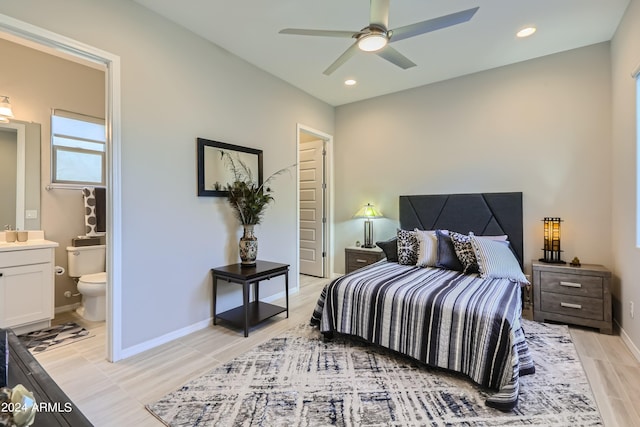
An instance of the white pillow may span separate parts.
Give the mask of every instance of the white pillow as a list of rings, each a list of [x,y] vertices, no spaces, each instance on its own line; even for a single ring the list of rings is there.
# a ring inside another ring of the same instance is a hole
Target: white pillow
[[[415,229],[416,235],[418,242],[418,256],[417,265],[421,267],[435,267],[437,262],[437,238],[435,230],[426,231],[424,230]]]
[[[519,283],[530,284],[522,271],[520,266],[517,260],[511,251],[507,242],[494,240],[486,238],[474,236],[470,236],[471,241],[478,264],[480,277],[485,278],[506,278]]]

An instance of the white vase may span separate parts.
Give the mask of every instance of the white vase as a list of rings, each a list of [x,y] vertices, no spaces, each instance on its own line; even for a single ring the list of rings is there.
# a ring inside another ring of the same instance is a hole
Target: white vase
[[[258,247],[258,241],[254,234],[254,224],[243,224],[244,232],[239,241],[239,253],[241,260],[241,264],[244,266],[254,266],[256,263]]]

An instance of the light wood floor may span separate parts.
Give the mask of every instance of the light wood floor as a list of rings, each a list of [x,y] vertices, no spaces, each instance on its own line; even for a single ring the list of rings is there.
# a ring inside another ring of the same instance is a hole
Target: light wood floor
[[[279,316],[251,330],[248,338],[244,338],[242,332],[219,325],[210,327],[117,363],[110,363],[105,360],[105,322],[97,323],[87,322],[72,313],[65,313],[55,318],[56,324],[74,319],[96,336],[39,354],[36,358],[53,378],[95,426],[163,426],[144,407],[192,379],[301,323],[308,321],[319,294],[326,280],[301,275],[301,290],[290,298],[290,315],[287,320]],[[619,336],[602,335],[591,330],[572,328],[571,333],[578,352],[584,366],[606,426],[640,426],[640,363],[629,351]]]

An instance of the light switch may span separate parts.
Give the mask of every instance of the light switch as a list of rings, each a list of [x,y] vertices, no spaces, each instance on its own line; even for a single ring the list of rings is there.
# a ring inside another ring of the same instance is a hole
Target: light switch
[[[38,211],[36,210],[25,210],[25,218],[28,219],[37,219],[38,217]]]

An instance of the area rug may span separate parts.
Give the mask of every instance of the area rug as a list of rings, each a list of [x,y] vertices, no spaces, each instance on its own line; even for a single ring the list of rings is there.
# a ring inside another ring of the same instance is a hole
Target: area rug
[[[17,336],[31,353],[37,353],[53,349],[85,339],[94,336],[87,330],[75,322],[69,322]]]
[[[521,383],[518,408],[510,412],[503,412],[487,407],[484,402],[490,391],[480,388],[464,377],[440,370],[432,369],[410,359],[350,339],[338,339],[325,343],[317,329],[301,325],[192,381],[154,403],[147,405],[147,409],[168,426],[446,426],[454,425],[475,426],[508,426],[525,425],[550,426],[597,426],[603,424],[587,379],[566,326],[543,324],[525,320],[523,325],[536,366],[536,374],[520,378]]]

